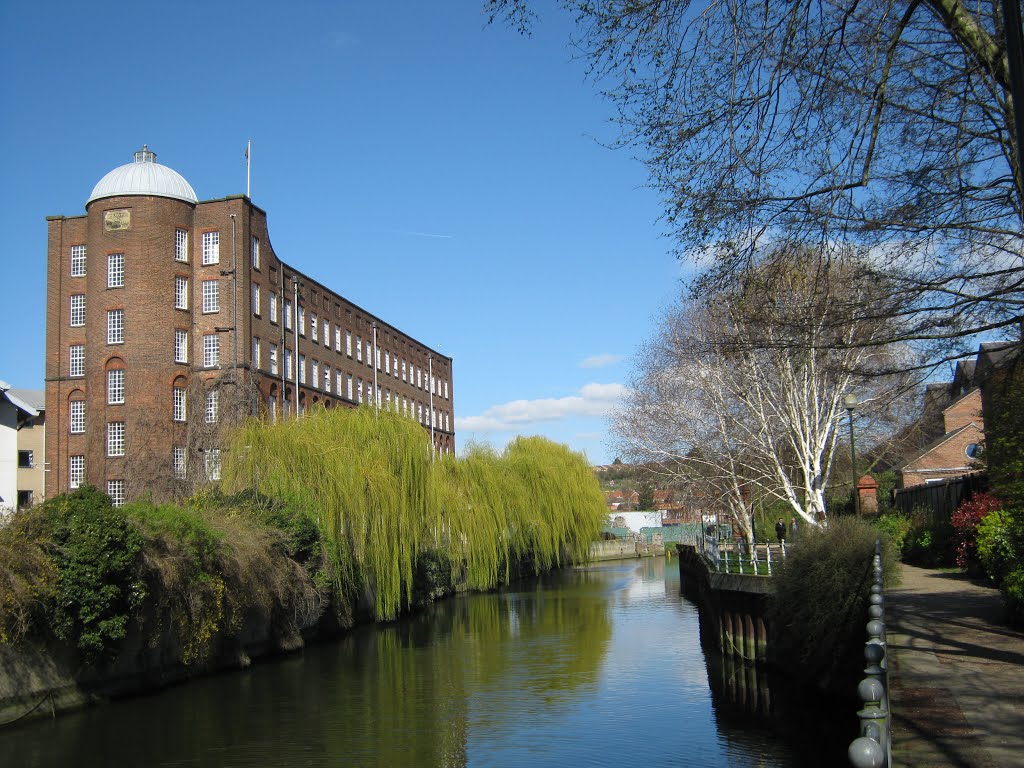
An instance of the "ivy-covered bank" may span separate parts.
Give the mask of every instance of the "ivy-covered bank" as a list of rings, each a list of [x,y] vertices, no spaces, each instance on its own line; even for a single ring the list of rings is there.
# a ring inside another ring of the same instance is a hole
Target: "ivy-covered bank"
[[[116,509],[97,489],[83,488],[11,516],[0,529],[0,724],[25,714],[80,705],[91,698],[141,690],[222,667],[245,666],[255,656],[299,648],[313,635],[338,633],[360,621],[389,620],[458,589],[489,589],[517,577],[584,560],[605,516],[602,493],[584,457],[542,438],[519,438],[500,453],[477,447],[462,458],[433,456],[421,426],[396,414],[363,409],[323,411],[275,425],[254,421],[236,434],[226,455],[223,487],[175,504],[137,501]]]

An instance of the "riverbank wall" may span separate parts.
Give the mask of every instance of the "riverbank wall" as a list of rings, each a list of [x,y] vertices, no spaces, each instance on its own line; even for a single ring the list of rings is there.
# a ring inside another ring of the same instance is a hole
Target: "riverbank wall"
[[[764,663],[769,660],[770,617],[772,594],[770,579],[759,576],[712,572],[704,559],[692,545],[678,544],[676,548],[679,563],[681,587],[685,595],[696,603],[701,615],[701,642],[728,656],[745,662]]]
[[[612,540],[603,540],[592,542],[590,548],[590,560],[596,562],[665,555],[665,549],[663,544],[656,545],[644,542],[638,542],[631,539],[616,539]]]

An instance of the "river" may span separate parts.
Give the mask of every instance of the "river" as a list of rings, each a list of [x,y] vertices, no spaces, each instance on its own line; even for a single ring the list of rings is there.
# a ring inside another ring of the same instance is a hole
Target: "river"
[[[786,710],[785,697],[769,687],[762,674],[706,657],[700,645],[697,608],[680,595],[677,561],[655,558],[614,562],[565,571],[496,593],[462,596],[440,602],[426,612],[390,625],[361,627],[339,640],[314,645],[297,655],[256,665],[249,670],[199,679],[146,696],[119,701],[0,732],[0,766],[98,768],[167,766],[253,768],[320,766],[560,766],[763,766],[842,765],[843,737],[856,728],[854,711]],[[849,721],[832,734],[837,718]]]

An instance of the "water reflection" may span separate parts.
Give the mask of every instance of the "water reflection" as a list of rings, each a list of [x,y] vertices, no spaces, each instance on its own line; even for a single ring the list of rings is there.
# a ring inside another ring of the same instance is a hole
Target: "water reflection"
[[[697,609],[680,596],[676,563],[646,558],[551,575],[529,586],[444,601],[423,614],[387,626],[361,628],[340,641],[309,648],[302,655],[169,689],[149,697],[119,702],[0,733],[0,766],[233,766],[453,766],[788,766],[800,763],[772,729],[745,715],[776,717],[775,696],[762,697],[760,683],[743,671],[716,667],[699,646]]]

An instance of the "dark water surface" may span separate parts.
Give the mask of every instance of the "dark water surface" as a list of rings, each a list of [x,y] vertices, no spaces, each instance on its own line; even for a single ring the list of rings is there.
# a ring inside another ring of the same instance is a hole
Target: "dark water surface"
[[[342,640],[309,647],[300,655],[166,689],[150,696],[121,701],[0,732],[0,767],[73,766],[78,768],[161,766],[260,768],[303,766],[758,766],[839,765],[846,746],[808,744],[808,733],[820,738],[824,729],[805,714],[787,713],[760,673],[706,658],[700,646],[697,608],[680,596],[677,562],[655,559],[623,561],[555,574],[539,582],[492,594],[464,596],[441,602],[424,614],[388,626],[360,628]],[[854,721],[852,710],[835,715]],[[809,717],[831,718],[819,711]]]

